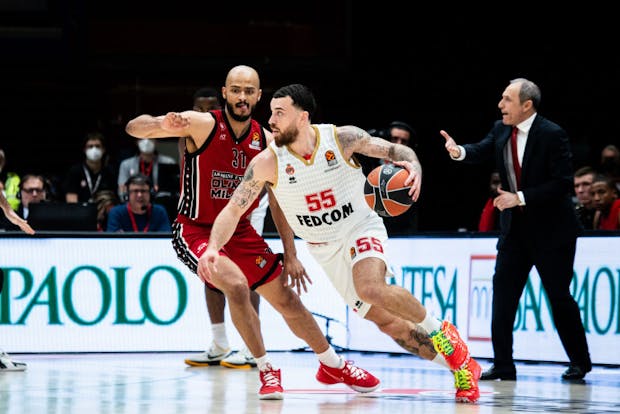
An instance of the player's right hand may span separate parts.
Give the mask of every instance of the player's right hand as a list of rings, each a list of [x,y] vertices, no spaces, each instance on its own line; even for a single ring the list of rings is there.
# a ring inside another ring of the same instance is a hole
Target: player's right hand
[[[178,133],[185,130],[190,124],[189,118],[184,116],[180,113],[174,112],[168,112],[164,117],[161,124],[162,129],[169,132],[174,132]]]
[[[451,136],[445,131],[444,130],[440,130],[440,134],[445,138],[445,147],[446,149],[449,153],[452,158],[459,158],[461,154],[461,151],[459,147]]]

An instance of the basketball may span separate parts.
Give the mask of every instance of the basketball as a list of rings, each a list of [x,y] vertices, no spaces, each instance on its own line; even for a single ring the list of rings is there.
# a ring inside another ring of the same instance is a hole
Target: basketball
[[[409,175],[408,171],[404,168],[393,164],[384,164],[373,169],[367,176],[364,188],[365,199],[369,206],[382,217],[393,217],[401,215],[409,209],[413,203],[413,201],[408,193],[411,187],[403,185]]]

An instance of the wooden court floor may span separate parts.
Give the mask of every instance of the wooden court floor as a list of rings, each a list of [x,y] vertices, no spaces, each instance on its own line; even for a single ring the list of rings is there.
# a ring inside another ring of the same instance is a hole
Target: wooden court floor
[[[182,363],[186,353],[63,354],[12,354],[14,359],[28,363],[26,372],[0,372],[0,414],[24,413],[93,414],[99,413],[122,414],[174,413],[231,414],[254,413],[266,414],[345,413],[381,414],[416,413],[426,414],[441,413],[620,413],[620,367],[595,367],[583,383],[566,383],[559,378],[565,367],[559,364],[519,363],[517,381],[480,382],[481,398],[477,405],[454,403],[453,377],[446,369],[411,356],[394,356],[378,353],[344,353],[345,357],[381,378],[382,388],[370,394],[358,394],[342,385],[324,386],[314,380],[317,364],[314,354],[307,352],[270,352],[271,359],[282,371],[282,380],[285,393],[283,401],[260,401],[257,396],[259,383],[257,370],[235,370],[222,367],[191,368]],[[481,360],[483,369],[489,366],[489,361]]]

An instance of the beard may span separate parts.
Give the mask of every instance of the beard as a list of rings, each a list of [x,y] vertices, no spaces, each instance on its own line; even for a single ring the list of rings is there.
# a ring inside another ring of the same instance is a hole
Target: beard
[[[295,141],[299,131],[296,127],[292,125],[287,130],[281,130],[277,136],[274,135],[274,140],[277,147],[280,147],[291,144]]]
[[[250,110],[248,115],[237,115],[234,111],[234,105],[230,104],[227,100],[226,104],[227,110],[227,114],[234,120],[238,122],[244,122],[251,118],[252,114],[254,110],[255,106],[248,104]]]

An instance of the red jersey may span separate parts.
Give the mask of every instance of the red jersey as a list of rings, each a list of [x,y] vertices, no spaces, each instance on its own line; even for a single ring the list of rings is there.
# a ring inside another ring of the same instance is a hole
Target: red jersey
[[[598,229],[603,230],[620,230],[620,223],[618,218],[620,213],[620,199],[616,199],[611,205],[609,213],[606,215],[601,214],[598,226]]]
[[[223,110],[210,111],[216,120],[215,127],[204,143],[196,152],[192,153],[185,151],[183,161],[183,174],[181,178],[181,194],[178,205],[178,219],[205,225],[211,225],[219,213],[225,206],[243,177],[250,161],[266,147],[266,138],[264,128],[256,121],[252,119],[249,130],[237,140]],[[258,204],[258,197],[246,213],[246,217]]]

